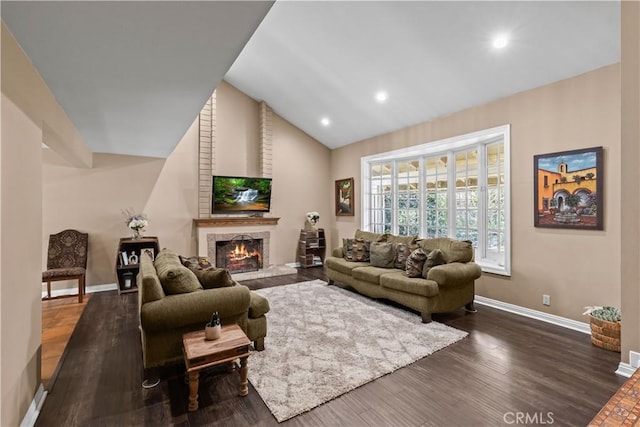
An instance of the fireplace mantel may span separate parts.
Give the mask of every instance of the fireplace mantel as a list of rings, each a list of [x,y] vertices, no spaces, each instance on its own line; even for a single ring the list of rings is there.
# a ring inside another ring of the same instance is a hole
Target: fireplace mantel
[[[193,220],[197,228],[198,227],[230,227],[248,225],[277,225],[279,217],[217,217],[215,218],[199,218]]]

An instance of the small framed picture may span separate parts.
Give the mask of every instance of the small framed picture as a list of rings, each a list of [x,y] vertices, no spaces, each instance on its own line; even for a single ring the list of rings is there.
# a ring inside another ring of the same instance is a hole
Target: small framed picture
[[[152,248],[145,248],[141,249],[141,254],[148,254],[152,261],[154,261],[155,257],[155,252],[154,248],[150,247]]]
[[[335,207],[337,216],[354,216],[354,179],[351,178],[336,180],[335,183]]]

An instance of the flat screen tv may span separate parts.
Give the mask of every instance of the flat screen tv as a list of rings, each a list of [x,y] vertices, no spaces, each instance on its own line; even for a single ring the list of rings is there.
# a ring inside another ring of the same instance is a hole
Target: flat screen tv
[[[270,212],[271,188],[271,178],[234,177],[230,176],[213,176],[212,207],[212,213],[245,213]]]

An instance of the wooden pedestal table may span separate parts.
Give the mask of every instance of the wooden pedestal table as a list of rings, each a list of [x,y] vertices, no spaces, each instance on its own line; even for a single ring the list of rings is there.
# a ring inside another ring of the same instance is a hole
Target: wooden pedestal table
[[[199,371],[206,368],[227,363],[232,371],[235,366],[235,360],[240,358],[240,385],[239,396],[246,396],[248,392],[248,382],[247,378],[248,372],[247,360],[249,356],[250,341],[239,326],[234,324],[222,327],[220,339],[209,341],[205,340],[204,330],[183,334],[183,350],[189,382],[189,400],[188,411],[194,411],[198,409],[198,395]]]

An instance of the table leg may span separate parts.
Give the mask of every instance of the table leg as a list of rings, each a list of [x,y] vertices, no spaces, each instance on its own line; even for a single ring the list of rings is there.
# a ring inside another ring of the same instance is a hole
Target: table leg
[[[240,358],[240,390],[239,395],[244,396],[248,395],[248,382],[247,378],[248,374],[248,367],[247,363],[248,359],[248,355]]]
[[[199,375],[199,371],[189,372],[189,398],[188,411],[194,411],[198,409],[198,395]]]

